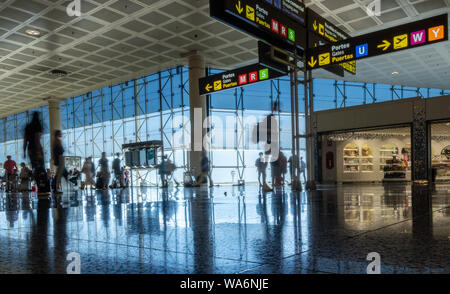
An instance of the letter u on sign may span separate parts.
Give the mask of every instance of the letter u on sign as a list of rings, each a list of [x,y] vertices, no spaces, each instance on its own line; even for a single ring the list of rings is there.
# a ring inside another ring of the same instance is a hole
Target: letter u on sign
[[[356,58],[363,57],[363,56],[367,56],[369,54],[368,45],[369,44],[362,44],[364,45],[360,45],[356,47]]]

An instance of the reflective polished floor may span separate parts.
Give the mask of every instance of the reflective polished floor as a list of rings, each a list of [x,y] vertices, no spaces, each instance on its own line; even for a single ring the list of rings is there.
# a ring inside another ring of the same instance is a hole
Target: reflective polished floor
[[[111,191],[73,192],[38,201],[34,193],[16,194],[0,194],[0,273],[65,273],[69,263],[66,256],[72,252],[80,254],[81,273],[219,273],[223,274],[240,273],[258,274],[281,273],[297,274],[304,273],[365,273],[369,263],[366,259],[369,253],[376,252],[381,255],[381,273],[450,273],[450,185],[439,185],[429,189],[400,184],[382,185],[361,185],[322,186],[315,192],[292,192],[288,187],[269,193],[260,193],[258,186],[169,189],[145,188]]]

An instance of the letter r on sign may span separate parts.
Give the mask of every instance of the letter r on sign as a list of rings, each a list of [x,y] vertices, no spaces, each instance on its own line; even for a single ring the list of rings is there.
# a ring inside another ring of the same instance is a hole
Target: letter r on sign
[[[283,37],[287,37],[287,27],[283,25],[280,25],[281,30],[280,33]]]
[[[255,82],[259,81],[258,80],[258,72],[251,72],[253,73],[249,73],[249,81],[250,83]]]

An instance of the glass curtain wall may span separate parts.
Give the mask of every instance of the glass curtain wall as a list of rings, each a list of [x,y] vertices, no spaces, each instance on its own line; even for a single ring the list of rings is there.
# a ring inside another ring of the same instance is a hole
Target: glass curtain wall
[[[121,146],[125,143],[153,140],[162,140],[164,144],[164,152],[179,168],[174,176],[181,182],[183,173],[188,162],[188,153],[190,137],[189,110],[188,68],[181,66],[70,98],[61,103],[61,112],[66,155],[83,157],[93,156],[96,164],[102,152],[106,152],[111,161],[115,152],[121,152]],[[237,183],[239,179],[245,179],[246,183],[258,181],[254,163],[263,146],[252,143],[251,136],[254,125],[270,113],[273,102],[279,102],[280,110],[276,112],[280,127],[281,150],[288,159],[291,153],[290,84],[287,77],[214,94],[208,97],[209,113],[213,118],[209,132],[212,144],[211,154],[213,179],[218,183]],[[450,95],[450,90],[432,89],[314,79],[315,111],[421,96],[425,98],[446,95]],[[34,110],[41,111],[45,130],[43,138],[46,159],[50,158],[50,140],[48,132],[48,106],[39,108],[0,119],[0,161],[4,161],[7,155],[11,155],[18,163],[23,161],[22,147],[23,129]],[[303,86],[299,85],[301,134],[305,132],[303,115],[304,111]],[[159,180],[155,170],[144,175],[144,183],[157,184]],[[305,145],[302,139],[300,154],[304,156]],[[211,74],[221,72],[217,70],[210,70]]]

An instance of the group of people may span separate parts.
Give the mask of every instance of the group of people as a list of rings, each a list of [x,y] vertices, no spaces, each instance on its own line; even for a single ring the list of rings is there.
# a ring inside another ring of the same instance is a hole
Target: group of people
[[[20,172],[15,162],[9,154],[6,160],[3,165],[5,173],[2,179],[2,186],[6,192],[20,192],[29,191],[31,188],[30,184],[31,180],[32,174],[31,170],[30,170],[23,161],[20,165]]]
[[[68,172],[65,167],[64,158],[64,150],[62,142],[62,130],[56,130],[52,137],[52,158],[56,171],[53,177],[45,168],[44,152],[40,141],[43,131],[39,113],[35,111],[31,120],[25,127],[23,148],[24,156],[28,155],[32,169],[28,168],[25,163],[21,163],[20,175],[16,164],[9,155],[4,165],[5,173],[3,180],[6,184],[6,190],[11,191],[15,189],[25,191],[30,189],[30,181],[34,180],[36,184],[38,195],[49,195],[52,189],[57,194],[62,193],[61,181],[62,177],[77,186],[82,173],[86,177],[81,183],[81,189],[88,188],[106,190],[110,188],[123,188],[128,186],[129,180],[128,170],[124,169],[121,164],[120,153],[117,153],[112,165],[114,177],[110,186],[111,174],[105,151],[98,162],[99,168],[98,173],[91,156],[86,158],[81,171],[75,169]],[[258,172],[258,181],[265,191],[272,191],[266,181],[266,172],[269,162],[271,167],[271,181],[273,186],[285,185],[285,176],[289,167],[291,178],[296,165],[299,164],[299,169],[305,181],[305,161],[290,157],[289,161],[280,150],[276,159],[270,151],[275,147],[279,147],[278,136],[272,133],[273,124],[277,123],[273,114],[266,117],[267,135],[266,144],[269,148],[265,153],[261,152],[255,164]],[[193,181],[195,186],[209,182],[210,186],[213,186],[210,170],[210,162],[204,150],[202,154],[200,175]],[[172,177],[174,181],[178,184],[173,175],[176,166],[166,157],[164,157],[158,167],[163,188],[168,186],[168,178]],[[274,111],[277,110],[278,105],[274,105]],[[52,185],[49,181],[53,178]],[[269,161],[269,153],[272,157]]]
[[[200,169],[200,173],[196,178],[189,181],[184,181],[186,186],[199,186],[203,184],[208,184],[209,180],[209,187],[214,185],[211,177],[210,162],[208,157],[206,151],[203,151],[201,155]],[[161,181],[162,188],[168,187],[168,180],[171,179],[175,182],[176,186],[179,186],[179,183],[174,176],[174,171],[177,169],[174,163],[164,155],[162,158],[161,163],[157,166]]]
[[[105,152],[102,152],[102,155],[98,163],[99,169],[98,173],[92,158],[93,157],[87,157],[84,162],[81,173],[85,175],[85,180],[81,184],[81,189],[84,190],[90,187],[91,189],[106,190],[110,188],[123,188],[128,187],[129,181],[129,176],[128,171],[123,168],[121,164],[120,153],[116,153],[116,157],[113,161],[112,165],[112,169],[114,176],[113,180],[110,186],[111,174],[109,167],[109,163]],[[95,176],[96,180],[93,180]]]
[[[303,175],[304,182],[306,182],[305,169],[306,171],[306,164],[303,160],[303,157],[300,157],[300,161],[298,161],[298,157],[294,156],[291,156],[288,161],[283,153],[284,152],[280,152],[277,159],[270,162],[271,170],[271,182],[273,186],[282,186],[286,183],[285,176],[289,166],[289,170],[291,181],[292,182],[294,171],[295,166],[299,164],[300,175]],[[264,190],[269,191],[273,190],[268,186],[266,180],[267,173],[267,169],[269,162],[268,157],[264,155],[261,151],[257,160],[256,158],[255,164],[258,174],[258,180],[259,184]]]
[[[27,154],[33,170],[28,169],[24,163],[22,163],[22,169],[19,176],[20,186],[29,188],[31,179],[36,183],[38,196],[48,196],[52,191],[57,194],[62,194],[62,188],[61,181],[63,177],[69,182],[77,186],[82,172],[87,178],[80,185],[83,190],[89,186],[96,189],[109,189],[110,175],[108,160],[104,151],[99,162],[100,171],[97,173],[91,157],[86,158],[81,172],[75,168],[69,172],[65,169],[64,150],[62,142],[62,130],[56,130],[52,135],[52,153],[53,165],[57,168],[55,173],[50,169],[45,169],[44,152],[41,143],[41,137],[43,133],[43,128],[38,112],[34,112],[31,121],[25,126],[23,149],[25,158]],[[126,174],[121,165],[120,155],[119,152],[113,162],[112,167],[114,174],[114,180],[111,187],[126,187]],[[3,166],[6,170],[5,177],[7,181],[16,179],[17,169],[16,163],[8,155],[8,159]],[[93,180],[96,175],[96,181]]]

